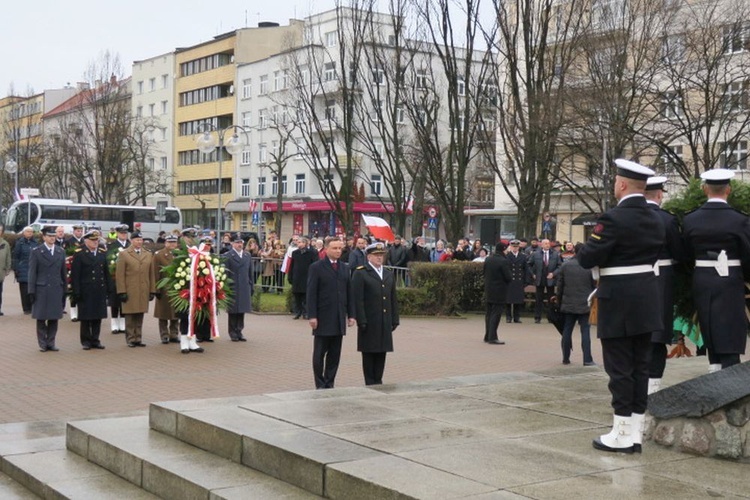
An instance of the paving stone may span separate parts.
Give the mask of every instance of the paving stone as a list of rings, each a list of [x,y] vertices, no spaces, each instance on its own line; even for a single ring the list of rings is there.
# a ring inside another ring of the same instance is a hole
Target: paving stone
[[[367,402],[411,415],[430,416],[453,412],[460,412],[481,409],[493,409],[498,407],[497,403],[490,402],[457,394],[449,390],[423,392],[385,394],[371,399],[366,399]]]
[[[248,404],[266,402],[272,402],[276,399],[265,396],[246,396],[244,397],[234,397],[190,400],[168,401],[153,403],[149,404],[149,424],[151,428],[169,435],[175,436],[177,431],[177,413],[182,412],[205,410],[213,410],[219,408],[237,407],[241,404]]]
[[[330,424],[365,422],[402,418],[404,414],[361,400],[344,400],[340,398],[333,399],[301,400],[283,402],[243,405],[242,407],[258,413],[301,426],[311,427]]]
[[[526,406],[545,402],[568,401],[585,397],[586,395],[574,390],[550,386],[552,380],[535,381],[524,381],[512,384],[496,384],[455,389],[450,392],[470,397],[512,406]]]
[[[361,397],[375,396],[380,395],[381,391],[374,390],[368,387],[345,387],[326,390],[309,390],[271,393],[266,395],[269,398],[286,401],[293,400],[320,399]]]
[[[37,500],[39,497],[5,474],[0,472],[0,498],[8,500]]]

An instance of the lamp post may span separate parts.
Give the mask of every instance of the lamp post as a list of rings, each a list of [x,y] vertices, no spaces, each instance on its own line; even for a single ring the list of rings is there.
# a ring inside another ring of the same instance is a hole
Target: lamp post
[[[221,239],[221,232],[223,224],[222,209],[221,198],[222,200],[222,166],[223,168],[222,147],[232,156],[243,151],[249,140],[248,133],[245,127],[237,125],[231,125],[222,129],[218,129],[209,124],[204,123],[202,128],[206,129],[196,137],[196,145],[201,153],[209,154],[217,150],[218,160],[218,193],[216,223],[217,225],[217,246]],[[225,137],[228,132],[232,133],[231,137],[225,141]],[[244,136],[244,141],[239,134],[240,131]]]
[[[4,167],[6,172],[10,174],[14,175],[14,193],[18,193],[18,172],[19,168],[17,161],[11,158],[5,163]],[[0,200],[0,206],[1,204],[1,198]]]

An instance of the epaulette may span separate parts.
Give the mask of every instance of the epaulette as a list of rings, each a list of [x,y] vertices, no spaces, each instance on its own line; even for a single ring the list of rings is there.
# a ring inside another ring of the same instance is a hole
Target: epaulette
[[[358,266],[354,269],[356,270],[360,270],[365,269],[365,266],[363,265],[359,266]]]

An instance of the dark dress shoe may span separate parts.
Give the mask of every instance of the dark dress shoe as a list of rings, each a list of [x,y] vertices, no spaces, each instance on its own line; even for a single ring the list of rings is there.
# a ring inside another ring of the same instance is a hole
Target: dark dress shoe
[[[601,442],[599,438],[592,440],[592,444],[595,449],[602,451],[617,453],[621,453],[632,454],[634,451],[634,445],[626,448],[613,448],[608,446]]]
[[[642,453],[642,445],[637,443],[634,443],[633,446],[633,452],[636,453]]]
[[[205,341],[202,339],[196,339],[197,344],[198,343],[201,343]]]
[[[78,318],[74,318],[70,320],[73,322],[79,322],[79,319]]]
[[[138,342],[135,344],[139,347],[145,347],[146,345],[146,344],[142,342]]]
[[[535,319],[535,323],[538,324],[542,323],[541,322],[541,319]]]
[[[571,364],[569,360],[563,360],[562,363],[564,365],[569,365]]]
[[[179,343],[180,341],[179,339],[175,338],[171,339],[169,339],[169,342],[172,343]]]
[[[136,343],[128,343],[127,345],[128,347],[133,348],[138,347],[138,344]]]
[[[301,316],[301,314],[297,314],[292,318],[295,320],[299,319]]]
[[[188,349],[181,349],[181,353],[183,354],[187,354],[191,351]]]
[[[522,323],[522,321],[520,320],[514,320],[514,323]]]
[[[513,321],[509,318],[507,318],[506,321],[506,323],[510,323]]]
[[[491,340],[487,342],[490,344],[499,345],[504,345],[505,343],[506,342],[496,339],[495,340]]]
[[[4,316],[4,313],[2,312],[0,312],[0,316]]]
[[[596,366],[598,365],[594,362],[592,361],[590,362],[585,362],[584,361],[583,366]]]
[[[102,344],[98,344],[91,347],[95,349],[99,349],[101,350],[105,349],[105,345],[104,347]]]
[[[245,342],[248,340],[244,337],[240,337],[236,340],[243,342]]]
[[[48,345],[47,350],[55,352],[59,351],[60,349],[54,346],[49,346]]]
[[[162,339],[161,342],[163,344],[167,344],[169,343],[169,339]]]
[[[81,349],[86,350],[90,350],[91,348],[91,346],[86,345],[81,347],[83,348]]]
[[[45,346],[44,348],[40,348],[39,351],[42,352],[46,352],[47,350],[47,349]]]
[[[205,350],[201,347],[199,347],[195,349],[189,349],[189,352],[194,352],[203,353]]]
[[[231,341],[233,342],[237,342],[240,340],[237,338],[231,338]]]
[[[205,342],[213,343],[214,341],[215,340],[208,338],[210,339],[205,339]]]

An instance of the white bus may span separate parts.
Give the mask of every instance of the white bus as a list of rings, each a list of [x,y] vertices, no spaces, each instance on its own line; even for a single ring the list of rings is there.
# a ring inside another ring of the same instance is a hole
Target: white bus
[[[163,217],[157,216],[157,207],[76,203],[69,200],[36,198],[31,199],[14,202],[8,210],[5,219],[6,232],[11,233],[20,233],[25,226],[29,225],[38,230],[45,226],[64,226],[66,233],[71,233],[73,224],[99,227],[105,235],[109,233],[110,229],[122,223],[128,224],[131,232],[138,226],[146,240],[156,241],[159,231],[169,232],[175,229],[182,229],[181,211],[175,207],[163,207]]]

